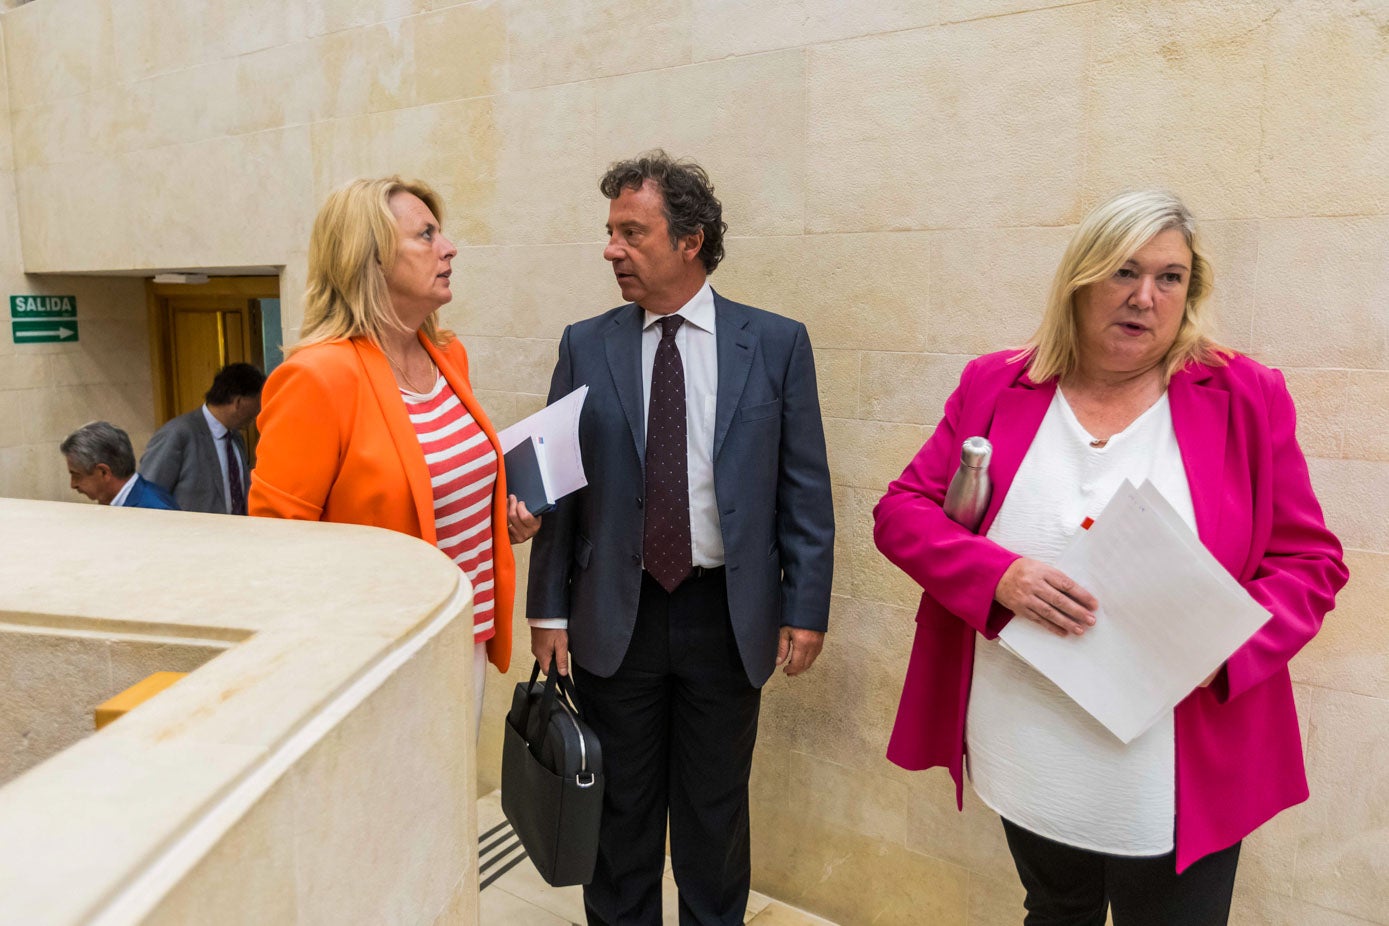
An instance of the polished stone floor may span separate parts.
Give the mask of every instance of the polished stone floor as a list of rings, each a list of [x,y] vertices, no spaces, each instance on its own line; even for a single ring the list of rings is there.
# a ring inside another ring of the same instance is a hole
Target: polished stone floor
[[[501,810],[499,791],[478,800],[478,821],[480,837],[480,880],[483,885],[480,907],[480,923],[484,926],[570,926],[584,923],[582,894],[579,887],[555,888],[546,884],[525,857]],[[806,913],[754,892],[750,897],[745,923],[757,926],[835,926],[829,921]],[[676,887],[668,863],[664,887],[664,922],[669,926],[678,923]]]

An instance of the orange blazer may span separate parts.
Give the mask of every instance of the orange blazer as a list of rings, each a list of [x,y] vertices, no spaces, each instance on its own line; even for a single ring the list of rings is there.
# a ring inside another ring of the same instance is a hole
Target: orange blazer
[[[263,390],[263,408],[257,420],[260,438],[248,501],[249,513],[254,516],[360,524],[396,530],[435,544],[432,485],[423,453],[385,354],[364,337],[312,345],[293,354],[270,375]],[[501,448],[495,431],[470,388],[466,350],[456,338],[441,350],[421,335],[421,341],[456,394],[490,439],[499,461],[492,517],[495,588],[495,636],[487,642],[488,659],[503,672],[508,669],[512,642],[512,613],[515,591],[515,564],[507,528],[507,494]]]

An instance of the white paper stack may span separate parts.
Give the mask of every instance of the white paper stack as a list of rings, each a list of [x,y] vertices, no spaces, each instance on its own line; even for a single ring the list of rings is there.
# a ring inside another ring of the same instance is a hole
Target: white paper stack
[[[534,438],[537,445],[537,457],[549,498],[556,500],[586,486],[587,482],[582,460],[578,432],[581,413],[589,386],[584,385],[532,415],[500,432],[498,438],[504,454],[528,438]]]
[[[1138,489],[1126,481],[1089,530],[1081,530],[1054,565],[1092,593],[1099,602],[1096,624],[1081,635],[1057,636],[1030,620],[1011,620],[999,636],[1005,645],[1055,684],[1126,744],[1171,710],[1260,628],[1271,617],[1208,552],[1158,490],[1147,481]]]

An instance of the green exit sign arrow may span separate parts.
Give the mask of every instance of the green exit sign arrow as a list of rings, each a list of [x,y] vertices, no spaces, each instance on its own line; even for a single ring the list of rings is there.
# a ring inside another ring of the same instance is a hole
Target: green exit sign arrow
[[[66,320],[29,320],[29,321],[12,321],[13,340],[17,344],[59,342],[74,342],[78,340],[78,327],[76,321]]]
[[[74,296],[10,295],[10,314],[12,319],[76,318],[77,304]]]

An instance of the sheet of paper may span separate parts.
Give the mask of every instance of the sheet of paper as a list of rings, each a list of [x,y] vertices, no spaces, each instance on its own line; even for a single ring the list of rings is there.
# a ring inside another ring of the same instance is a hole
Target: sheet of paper
[[[1270,616],[1211,555],[1151,483],[1136,488],[1126,481],[1088,531],[1080,531],[1055,565],[1090,591],[1100,603],[1096,625],[1081,636],[1058,637],[1028,620],[1011,620],[999,636],[1007,647],[1042,673],[1126,744],[1133,740],[1190,693],[1268,620]]]
[[[578,432],[580,416],[589,386],[584,385],[536,413],[500,432],[498,436],[504,454],[525,439],[535,437],[541,446],[537,448],[543,477],[552,500],[556,500],[587,485],[580,449]]]

